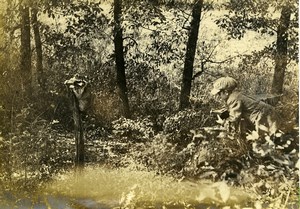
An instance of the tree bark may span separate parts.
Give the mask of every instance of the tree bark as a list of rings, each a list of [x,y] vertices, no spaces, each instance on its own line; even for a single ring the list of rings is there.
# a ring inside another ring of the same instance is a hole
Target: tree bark
[[[191,26],[189,31],[189,35],[187,45],[183,74],[182,78],[182,82],[180,98],[180,102],[179,109],[182,110],[186,108],[190,107],[190,103],[189,99],[191,91],[192,80],[193,74],[193,66],[194,62],[197,43],[199,30],[201,14],[201,12],[203,4],[203,0],[195,0],[195,2],[193,6],[192,15]]]
[[[126,83],[125,66],[123,40],[123,38],[121,22],[120,18],[122,17],[122,0],[114,0],[114,18],[115,24],[114,31],[114,35],[115,57],[116,63],[117,79],[117,83],[119,90],[119,95],[122,102],[122,110],[124,117],[129,118],[131,117],[130,108],[129,106],[127,85]]]
[[[44,88],[44,82],[45,84],[43,77],[43,61],[42,46],[41,37],[40,35],[39,22],[37,17],[38,11],[36,8],[33,8],[31,12],[32,16],[32,26],[34,34],[35,47],[36,55],[36,66],[37,80],[40,87]]]
[[[274,94],[282,94],[283,90],[284,78],[287,65],[288,57],[288,30],[290,23],[291,12],[291,8],[288,6],[286,6],[282,8],[282,9],[278,27],[277,30],[276,53],[275,58],[275,68],[273,77],[272,86],[271,92]]]
[[[20,59],[20,68],[22,76],[23,81],[22,83],[26,91],[30,91],[31,83],[31,47],[30,28],[30,24],[29,7],[27,6],[20,5],[21,23],[21,38]]]

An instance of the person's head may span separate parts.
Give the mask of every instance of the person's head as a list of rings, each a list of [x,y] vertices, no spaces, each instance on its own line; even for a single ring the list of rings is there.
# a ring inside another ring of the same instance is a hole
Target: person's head
[[[230,77],[226,76],[228,77],[222,77],[216,80],[213,84],[213,88],[211,92],[212,95],[215,95],[219,97],[224,100],[227,100],[229,96],[232,92],[237,86],[237,82],[234,78]]]

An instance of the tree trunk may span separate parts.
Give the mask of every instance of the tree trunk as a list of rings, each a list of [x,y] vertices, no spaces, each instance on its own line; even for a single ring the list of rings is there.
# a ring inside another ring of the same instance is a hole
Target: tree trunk
[[[200,23],[201,13],[203,2],[203,0],[195,0],[195,2],[193,6],[192,15],[191,26],[189,31],[189,35],[187,45],[183,74],[182,78],[182,82],[180,98],[180,104],[179,109],[182,110],[186,108],[190,107],[190,103],[189,99],[191,90],[192,79],[193,73],[193,67],[198,37]]]
[[[277,30],[276,54],[275,57],[275,68],[273,77],[272,86],[271,92],[274,94],[281,94],[283,93],[283,89],[284,79],[287,63],[287,59],[288,57],[287,53],[288,45],[288,29],[290,24],[291,10],[289,6],[286,6],[282,8],[280,20]]]
[[[125,69],[124,53],[123,46],[123,39],[122,28],[120,19],[122,15],[122,0],[114,0],[114,18],[115,24],[114,31],[114,35],[115,57],[116,61],[117,79],[117,83],[119,90],[119,95],[122,102],[122,108],[123,114],[126,118],[130,118],[131,116],[129,105],[127,90],[126,80]]]
[[[35,46],[36,56],[36,71],[38,84],[43,88],[44,88],[44,82],[45,84],[43,77],[43,61],[42,48],[42,44],[40,34],[38,18],[37,19],[38,10],[35,8],[33,8],[31,13],[32,15],[32,24],[34,35]]]
[[[31,44],[30,31],[30,24],[29,7],[20,5],[21,23],[21,39],[20,60],[20,68],[22,76],[22,81],[23,87],[27,93],[30,93],[31,84],[31,47],[30,42]]]

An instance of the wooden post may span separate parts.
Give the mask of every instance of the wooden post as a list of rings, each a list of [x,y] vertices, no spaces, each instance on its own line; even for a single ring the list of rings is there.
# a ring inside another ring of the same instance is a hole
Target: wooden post
[[[74,77],[70,79],[65,81],[65,85],[67,85],[70,99],[72,104],[72,110],[74,125],[75,144],[76,146],[75,167],[78,168],[82,168],[84,167],[85,155],[84,137],[83,133],[82,112],[86,110],[88,107],[88,103],[90,96],[90,92],[88,87],[88,81],[87,81],[83,78],[77,75],[74,76]]]
[[[74,131],[75,137],[76,149],[75,166],[78,167],[83,167],[84,165],[84,141],[82,123],[82,115],[79,109],[79,103],[78,99],[74,93],[75,92],[71,92],[72,94],[73,117],[74,125]]]

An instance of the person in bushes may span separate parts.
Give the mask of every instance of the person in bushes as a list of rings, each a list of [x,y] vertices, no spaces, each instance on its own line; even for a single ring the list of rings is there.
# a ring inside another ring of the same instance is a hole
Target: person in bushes
[[[216,80],[213,84],[213,89],[211,90],[211,94],[216,96],[216,98],[220,99],[226,102],[226,108],[228,112],[228,117],[224,119],[219,118],[218,123],[232,127],[237,131],[239,131],[242,136],[246,136],[245,135],[247,131],[255,131],[259,134],[266,133],[273,136],[277,130],[277,115],[275,109],[270,105],[264,102],[260,101],[237,90],[238,83],[234,78],[226,76],[228,77],[222,77]]]

